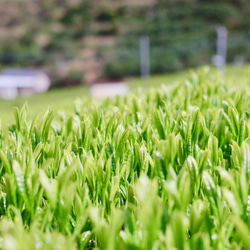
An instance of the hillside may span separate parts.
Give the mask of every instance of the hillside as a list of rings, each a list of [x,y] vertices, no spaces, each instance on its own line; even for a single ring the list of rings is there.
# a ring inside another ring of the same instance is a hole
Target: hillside
[[[194,0],[190,1],[152,0],[123,1],[105,0],[64,0],[60,1],[38,0],[15,0],[11,1],[3,0],[0,4],[0,59],[1,67],[16,66],[42,66],[49,72],[55,85],[74,84],[82,82],[90,83],[101,78],[120,78],[126,75],[139,75],[138,52],[138,40],[141,35],[148,35],[152,46],[151,55],[151,71],[157,73],[183,69],[210,62],[210,58],[215,52],[215,27],[219,24],[225,24],[229,29],[230,34],[228,60],[233,61],[236,56],[249,60],[250,55],[248,31],[250,27],[250,22],[248,16],[250,9],[250,4],[246,1],[237,0],[231,1],[209,1]]]

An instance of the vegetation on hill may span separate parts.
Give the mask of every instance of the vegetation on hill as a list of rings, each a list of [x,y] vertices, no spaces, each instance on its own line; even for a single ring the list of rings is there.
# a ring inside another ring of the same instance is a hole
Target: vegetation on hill
[[[15,0],[11,1],[4,0],[0,1],[0,59],[1,67],[14,66],[43,66],[51,75],[56,85],[64,84],[61,79],[67,84],[81,83],[83,76],[86,81],[91,83],[98,78],[119,78],[125,75],[139,75],[138,43],[140,35],[149,35],[151,45],[151,67],[152,73],[166,72],[191,67],[210,62],[211,55],[215,54],[215,31],[216,25],[223,24],[229,28],[229,50],[228,57],[231,62],[236,56],[242,56],[248,61],[250,55],[248,32],[250,28],[250,22],[248,16],[250,9],[249,1],[237,0],[220,0],[216,1],[200,0],[187,1],[183,0],[146,0],[125,1],[103,0],[64,0],[60,1],[38,0]]]
[[[130,22],[131,28],[125,32],[119,35],[119,39],[114,56],[110,58],[109,62],[106,68],[106,74],[120,77],[125,74],[134,75],[139,75],[139,60],[138,56],[140,36],[146,35],[150,38],[151,54],[151,72],[156,73],[178,70],[211,63],[211,58],[216,52],[216,28],[219,25],[225,25],[228,29],[228,51],[227,58],[230,63],[235,59],[242,57],[246,60],[250,60],[249,40],[250,42],[250,24],[248,16],[250,11],[250,4],[246,1],[226,1],[222,0],[216,1],[197,0],[189,1],[177,0],[179,1],[163,0],[159,0],[153,5],[143,11],[139,8],[132,12]]]

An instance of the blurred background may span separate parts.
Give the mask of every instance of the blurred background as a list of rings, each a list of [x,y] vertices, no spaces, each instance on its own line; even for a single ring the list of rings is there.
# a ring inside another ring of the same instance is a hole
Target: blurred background
[[[144,45],[149,48],[150,62],[150,74],[157,74],[176,71],[211,63],[211,58],[216,52],[217,33],[216,28],[220,25],[224,25],[227,29],[228,34],[227,41],[227,62],[241,65],[249,61],[250,57],[250,1],[242,0],[92,0],[0,0],[0,70],[7,68],[37,68],[45,70],[52,81],[52,87],[68,86],[106,81],[113,81],[140,75],[140,47],[143,43],[141,39],[146,37]]]

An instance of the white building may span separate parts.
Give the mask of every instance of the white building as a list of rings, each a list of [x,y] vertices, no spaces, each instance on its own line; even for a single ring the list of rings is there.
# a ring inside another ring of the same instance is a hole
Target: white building
[[[122,82],[118,82],[114,83],[96,83],[91,85],[90,88],[90,92],[92,97],[98,99],[106,98],[108,97],[113,98],[117,96],[118,95],[123,96],[128,93],[129,89],[128,85],[126,83]]]
[[[47,91],[51,83],[49,78],[46,73],[45,74],[42,70],[32,69],[8,69],[3,71],[0,74],[0,98],[8,99],[12,99],[16,98],[18,94],[27,95],[25,96],[30,95],[34,93],[39,93]]]

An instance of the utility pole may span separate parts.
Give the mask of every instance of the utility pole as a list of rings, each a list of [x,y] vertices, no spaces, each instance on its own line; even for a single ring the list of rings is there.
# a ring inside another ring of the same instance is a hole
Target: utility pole
[[[220,71],[223,78],[225,75],[226,57],[227,55],[227,41],[228,35],[227,28],[224,26],[218,26],[216,30],[217,34],[217,53],[216,55],[212,57],[212,62]]]
[[[148,36],[144,36],[140,37],[140,73],[142,78],[151,76],[150,75],[150,41]]]

